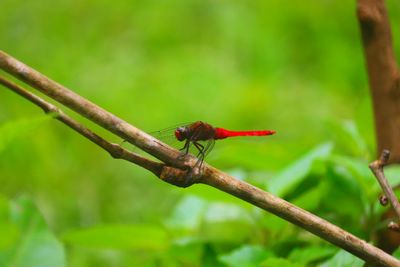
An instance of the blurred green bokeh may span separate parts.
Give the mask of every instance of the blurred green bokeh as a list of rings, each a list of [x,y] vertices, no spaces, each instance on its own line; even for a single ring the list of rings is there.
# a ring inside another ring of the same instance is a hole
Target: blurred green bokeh
[[[1,49],[141,129],[150,132],[183,122],[203,120],[217,126],[235,129],[276,129],[277,135],[260,140],[238,139],[218,142],[206,161],[237,176],[253,176],[253,183],[262,185],[294,160],[322,143],[334,141],[336,152],[368,161],[374,154],[374,136],[368,86],[358,25],[355,14],[356,1],[203,1],[197,0],[153,1],[97,1],[1,0],[0,33]],[[63,125],[43,115],[41,110],[4,88],[0,88],[0,193],[12,197],[27,192],[35,201],[50,227],[58,235],[74,229],[103,224],[161,224],[171,214],[178,201],[187,194],[225,198],[211,189],[197,188],[179,189],[163,183],[141,168],[125,162],[111,159],[108,154]],[[69,254],[71,266],[122,266],[131,260],[124,252],[89,251],[72,248]],[[98,133],[115,143],[122,140],[66,110]],[[393,25],[400,23],[400,3],[387,1]],[[395,50],[400,53],[399,34],[394,27]],[[238,201],[224,197],[239,205],[243,205]]]

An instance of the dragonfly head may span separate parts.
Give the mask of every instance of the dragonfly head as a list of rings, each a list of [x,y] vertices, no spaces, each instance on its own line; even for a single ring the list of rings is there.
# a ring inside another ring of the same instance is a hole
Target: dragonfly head
[[[178,141],[182,141],[186,139],[187,137],[187,128],[185,127],[180,127],[176,129],[174,133],[176,138],[177,138]]]

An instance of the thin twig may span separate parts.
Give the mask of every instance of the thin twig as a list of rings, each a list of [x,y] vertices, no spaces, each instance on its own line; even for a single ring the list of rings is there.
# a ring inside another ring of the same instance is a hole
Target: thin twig
[[[242,199],[276,215],[348,251],[363,260],[383,266],[400,266],[400,261],[376,247],[364,241],[319,217],[308,212],[286,201],[227,174],[204,163],[202,174],[193,182],[204,183]],[[171,148],[87,100],[48,78],[0,50],[0,68],[21,80],[31,85],[38,90],[112,132],[134,144],[168,164],[171,163],[172,167],[180,167],[184,169],[195,164],[196,160],[194,157],[189,157],[184,161],[178,160],[179,151]],[[186,171],[164,167],[160,177],[169,182],[175,178],[178,186],[187,186]]]
[[[369,166],[379,183],[379,184],[383,191],[385,196],[388,198],[391,205],[397,216],[397,219],[400,220],[400,204],[389,183],[384,174],[384,167],[388,162],[390,155],[390,154],[389,150],[384,149],[382,152],[380,159],[376,160],[369,164]]]
[[[188,156],[179,161],[180,152],[172,148],[123,120],[86,99],[54,81],[50,79],[0,50],[0,68],[42,92],[44,94],[64,105],[127,141],[152,155],[171,166],[187,169],[189,166],[193,166],[196,162],[196,158]]]
[[[160,176],[164,164],[152,161],[135,153],[128,151],[117,144],[111,143],[102,138],[67,115],[57,107],[41,98],[37,96],[18,85],[0,76],[0,83],[9,89],[23,97],[41,108],[46,113],[51,113],[54,118],[62,122],[91,141],[110,153],[113,158],[119,159],[123,159],[138,165],[152,172],[157,176]]]

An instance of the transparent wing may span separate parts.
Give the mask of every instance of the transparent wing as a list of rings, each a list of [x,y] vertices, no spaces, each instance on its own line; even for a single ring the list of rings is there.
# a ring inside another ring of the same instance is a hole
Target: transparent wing
[[[177,140],[174,133],[177,128],[180,127],[184,127],[189,125],[193,123],[192,122],[188,122],[186,123],[182,123],[171,126],[168,127],[160,130],[153,131],[148,133],[161,141],[169,145],[178,149],[182,148],[183,147],[185,143]]]
[[[166,136],[174,136],[174,131],[179,127],[184,127],[189,125],[193,123],[192,122],[188,122],[186,123],[182,123],[170,126],[166,128],[159,130],[149,132],[147,133],[157,138],[157,136],[161,137]]]

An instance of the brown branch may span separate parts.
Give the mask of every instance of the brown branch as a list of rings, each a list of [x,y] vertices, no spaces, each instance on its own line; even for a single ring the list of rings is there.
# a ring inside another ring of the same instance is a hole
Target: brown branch
[[[35,88],[51,98],[66,106],[99,125],[124,139],[161,160],[176,167],[187,168],[190,163],[195,165],[195,159],[192,157],[185,157],[186,162],[178,159],[180,152],[170,147],[151,136],[128,123],[100,107],[63,86],[55,82],[33,69],[29,67],[0,50],[0,68]]]
[[[365,58],[367,65],[370,89],[373,101],[376,134],[378,147],[377,152],[378,157],[383,149],[391,150],[392,156],[389,163],[395,162],[400,163],[400,144],[399,140],[400,132],[400,75],[393,50],[392,43],[391,29],[386,9],[384,0],[357,0],[357,10],[358,18],[361,30]]]
[[[204,183],[242,199],[276,215],[346,250],[367,262],[375,263],[382,266],[400,266],[400,261],[379,249],[321,218],[306,211],[282,199],[222,172],[204,163],[203,170],[194,182]],[[151,154],[175,167],[182,167],[187,168],[187,163],[194,164],[196,160],[192,156],[185,162],[179,161],[175,156],[179,155],[178,151],[172,149],[113,115],[67,89],[59,84],[52,81],[43,75],[4,53],[0,51],[0,68],[32,86],[49,96],[121,137],[131,142]],[[160,176],[163,180],[182,186],[190,185],[187,180],[187,172],[169,167],[164,167]]]
[[[111,143],[102,138],[67,115],[57,107],[30,92],[18,85],[0,76],[0,83],[9,89],[38,106],[46,113],[51,113],[55,119],[57,119],[94,143],[98,145],[108,152],[114,158],[119,159],[123,159],[138,165],[152,172],[157,176],[160,176],[163,168],[164,164],[152,161],[135,153],[129,151],[116,144]]]
[[[388,199],[391,204],[392,207],[397,216],[397,219],[399,222],[400,218],[400,204],[392,188],[389,183],[384,174],[384,167],[388,162],[390,156],[390,152],[387,150],[383,150],[381,155],[379,159],[374,161],[368,165],[373,173],[378,181],[378,182],[384,193],[384,194]]]

